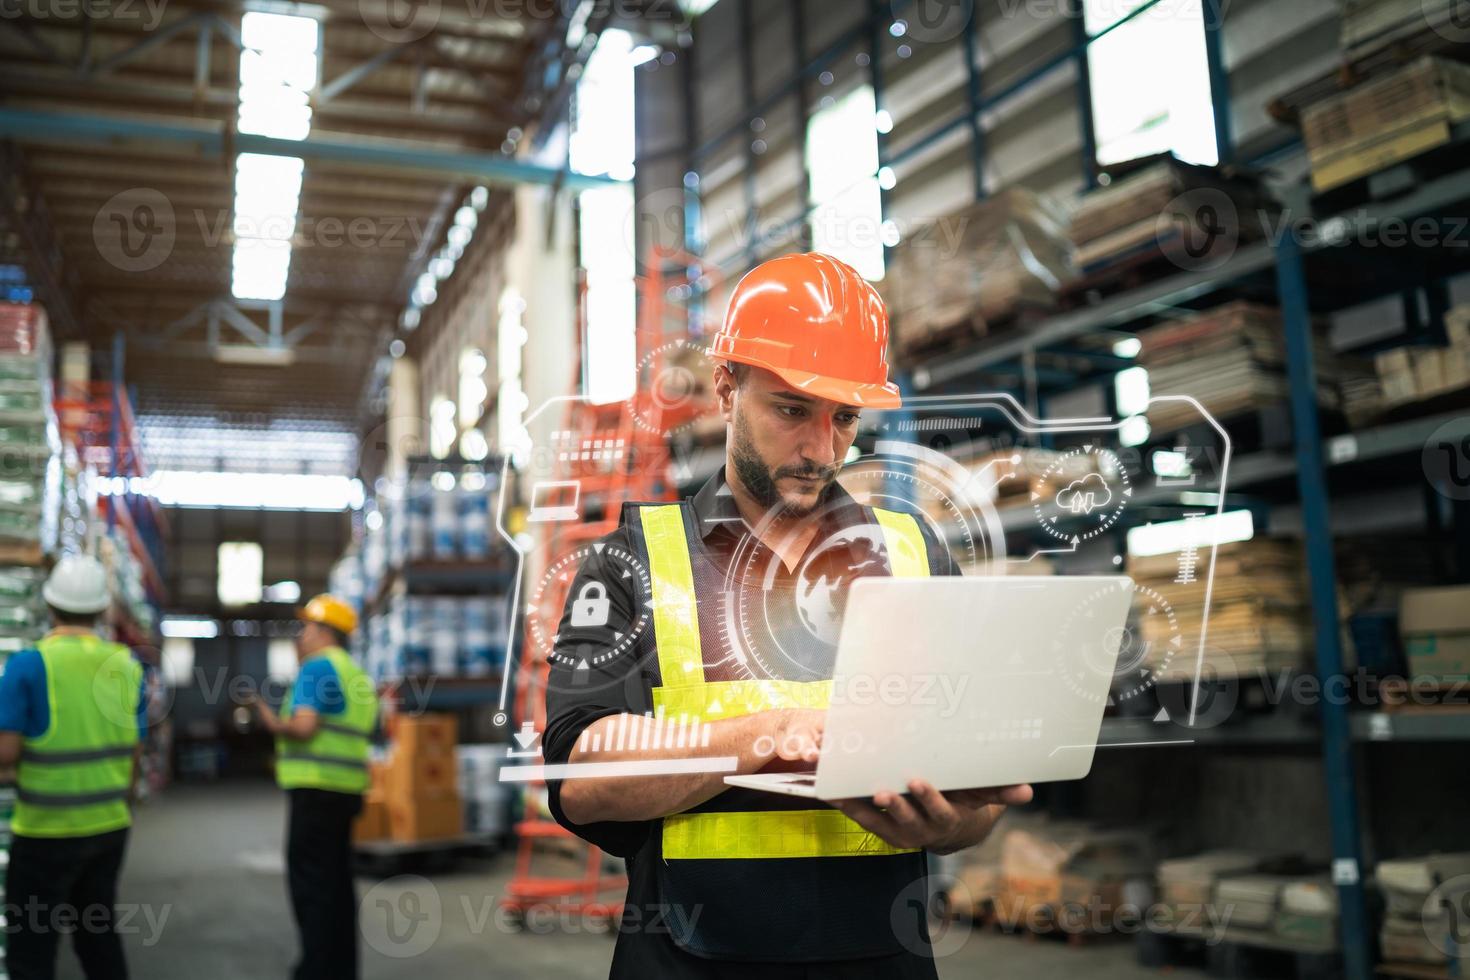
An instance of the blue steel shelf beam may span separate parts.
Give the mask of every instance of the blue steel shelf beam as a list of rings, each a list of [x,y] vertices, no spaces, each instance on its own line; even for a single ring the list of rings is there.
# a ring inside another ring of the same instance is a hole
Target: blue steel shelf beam
[[[626,182],[607,177],[588,175],[530,163],[502,155],[448,150],[441,146],[399,141],[375,141],[316,136],[297,141],[234,132],[222,126],[193,126],[116,117],[0,107],[0,136],[31,142],[71,142],[103,146],[132,141],[190,147],[202,157],[224,161],[242,152],[295,157],[475,180],[496,184],[545,184],[583,190]]]
[[[1337,582],[1316,391],[1312,317],[1309,305],[1303,251],[1294,236],[1287,235],[1276,248],[1277,279],[1286,346],[1290,398],[1315,637],[1316,671],[1325,692],[1331,680],[1344,674],[1336,591]],[[1351,980],[1367,980],[1372,975],[1370,931],[1363,882],[1361,827],[1358,811],[1356,765],[1348,707],[1341,699],[1325,697],[1321,699],[1322,751],[1329,806],[1334,881],[1338,889],[1346,975]]]

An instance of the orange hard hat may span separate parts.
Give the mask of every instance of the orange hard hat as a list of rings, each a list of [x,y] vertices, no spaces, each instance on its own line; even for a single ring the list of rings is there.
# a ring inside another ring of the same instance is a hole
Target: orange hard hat
[[[312,598],[298,611],[298,618],[304,622],[315,622],[332,628],[344,634],[351,634],[358,624],[358,615],[350,604],[330,594],[321,594]]]
[[[814,252],[784,256],[764,262],[748,272],[736,286],[722,326],[709,351],[710,356],[769,370],[795,388],[824,399],[860,407],[893,408],[901,403],[898,387],[889,381],[887,356],[888,320],[885,306],[876,289],[852,267],[828,255]]]

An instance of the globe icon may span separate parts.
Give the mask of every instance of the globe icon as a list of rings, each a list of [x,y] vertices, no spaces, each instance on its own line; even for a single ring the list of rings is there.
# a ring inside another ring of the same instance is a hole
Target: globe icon
[[[885,573],[881,530],[876,527],[858,525],[843,529],[826,539],[812,551],[798,573],[796,588],[796,605],[802,623],[812,636],[834,647],[838,640],[848,587],[860,576]]]

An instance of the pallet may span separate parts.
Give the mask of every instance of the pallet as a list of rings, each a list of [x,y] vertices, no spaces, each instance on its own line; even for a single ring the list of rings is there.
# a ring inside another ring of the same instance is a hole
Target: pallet
[[[1264,980],[1275,977],[1284,980],[1328,980],[1342,976],[1343,965],[1340,951],[1322,947],[1302,947],[1265,933],[1253,935],[1243,930],[1227,929],[1222,937],[1201,931],[1166,931],[1145,929],[1136,936],[1135,954],[1139,965],[1155,969],[1177,967],[1203,968],[1210,977]]]
[[[1029,942],[1060,941],[1073,948],[1089,947],[1106,940],[1115,940],[1123,934],[1111,917],[1097,924],[1102,928],[1092,929],[1095,917],[1089,906],[1076,902],[1035,901],[1023,895],[1003,893],[984,902],[988,907],[983,914],[972,919],[979,927],[1009,935],[1018,935]]]
[[[22,542],[0,541],[0,565],[39,567],[45,564],[46,556],[39,542]]]
[[[1386,714],[1403,715],[1428,715],[1463,714],[1470,713],[1470,681],[1451,682],[1431,684],[1417,684],[1401,678],[1386,678],[1379,681],[1378,691],[1381,704],[1380,711]],[[1414,698],[1423,698],[1433,702],[1426,704],[1416,703]]]
[[[1379,202],[1387,202],[1410,193],[1426,183],[1463,169],[1465,154],[1470,148],[1470,119],[1451,126],[1448,141],[1411,158],[1402,160],[1376,172],[1350,181],[1326,191],[1315,193],[1311,200],[1312,212],[1321,215],[1338,214]]]

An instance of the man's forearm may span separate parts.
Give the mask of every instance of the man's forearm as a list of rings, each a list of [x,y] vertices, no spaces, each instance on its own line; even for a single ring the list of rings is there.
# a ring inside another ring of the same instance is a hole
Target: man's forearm
[[[709,745],[670,747],[670,721],[628,714],[604,717],[585,729],[569,758],[570,763],[733,757],[737,760],[735,772],[746,773],[757,771],[771,760],[784,712],[770,711],[710,722],[701,729],[709,733]],[[575,778],[563,781],[560,797],[563,813],[574,823],[650,820],[689,809],[724,791],[724,772],[615,777]],[[659,748],[639,748],[584,750],[582,746],[596,738],[605,747],[621,726],[625,745],[659,744]],[[762,736],[771,736],[772,748],[759,755],[756,751]]]

